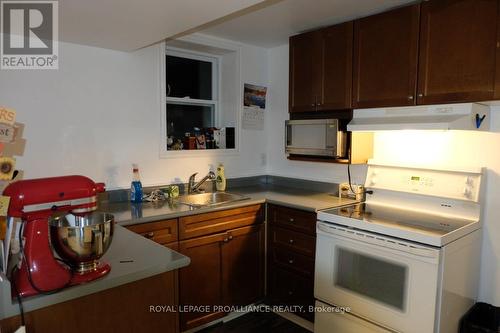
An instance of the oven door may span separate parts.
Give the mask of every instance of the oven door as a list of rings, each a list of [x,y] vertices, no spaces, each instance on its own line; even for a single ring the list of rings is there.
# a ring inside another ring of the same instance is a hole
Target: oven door
[[[408,333],[432,333],[434,329],[440,250],[438,249],[375,234],[359,231],[328,223],[318,222],[315,273],[315,297],[328,304],[351,308],[352,313],[358,318],[360,317],[396,331]]]

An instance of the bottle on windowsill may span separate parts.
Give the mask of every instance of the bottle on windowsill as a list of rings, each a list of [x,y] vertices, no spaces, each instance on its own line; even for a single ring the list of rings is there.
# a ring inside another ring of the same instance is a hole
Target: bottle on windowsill
[[[142,184],[140,180],[139,169],[137,164],[133,164],[133,179],[131,183],[130,196],[130,198],[131,202],[138,203],[142,202],[143,197],[143,193]]]

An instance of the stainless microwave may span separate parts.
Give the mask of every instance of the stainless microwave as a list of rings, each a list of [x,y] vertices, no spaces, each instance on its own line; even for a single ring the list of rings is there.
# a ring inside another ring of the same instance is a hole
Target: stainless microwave
[[[339,130],[339,123],[338,119],[312,119],[310,120],[287,120],[285,123],[285,150],[286,154],[315,156],[337,158],[346,158],[346,144],[347,132]]]

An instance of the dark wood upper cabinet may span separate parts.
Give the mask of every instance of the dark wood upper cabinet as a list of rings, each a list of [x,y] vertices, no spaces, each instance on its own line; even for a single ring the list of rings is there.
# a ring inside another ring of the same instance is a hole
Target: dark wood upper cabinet
[[[321,60],[321,35],[319,31],[306,33],[290,37],[290,62],[289,95],[289,108],[290,112],[307,112],[316,110],[317,96],[317,92],[319,88],[321,72],[321,64],[317,63]]]
[[[322,55],[321,66],[322,64],[320,90],[317,102],[318,104],[318,110],[323,111],[351,108],[352,72],[353,34],[353,22],[347,22],[347,23],[336,25],[322,30]]]
[[[290,37],[290,85],[289,108],[290,112],[326,111],[350,108],[352,72],[352,36],[353,32],[352,21],[327,28]]]
[[[419,24],[420,5],[416,4],[354,21],[353,89],[353,108],[415,105],[416,99]]]
[[[497,39],[497,22],[498,0],[432,0],[422,3],[420,34],[420,46],[418,92],[418,104],[428,104],[487,100],[493,98],[495,85],[495,63]]]

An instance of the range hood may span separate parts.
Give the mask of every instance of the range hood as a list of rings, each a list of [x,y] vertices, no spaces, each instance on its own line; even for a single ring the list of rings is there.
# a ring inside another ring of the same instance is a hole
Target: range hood
[[[425,105],[419,106],[400,107],[357,109],[353,110],[353,118],[347,126],[347,131],[363,131],[408,130],[480,130],[485,131],[489,130],[490,116],[490,108],[486,105],[475,103],[462,103],[458,104]]]

